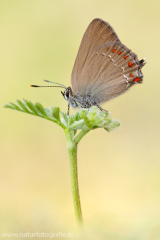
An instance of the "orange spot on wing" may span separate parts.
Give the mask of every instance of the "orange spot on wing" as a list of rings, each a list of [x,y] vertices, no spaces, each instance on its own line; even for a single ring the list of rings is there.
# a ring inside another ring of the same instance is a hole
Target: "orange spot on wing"
[[[116,49],[113,49],[112,52],[115,53],[116,51]]]
[[[131,72],[130,75],[133,79],[134,77]]]
[[[134,82],[139,82],[140,80],[140,78],[136,78],[135,77]]]
[[[121,53],[119,50],[118,54],[120,55]]]
[[[133,67],[133,66],[132,62],[130,62],[128,63],[129,67]]]
[[[127,56],[125,54],[124,59],[127,59]]]

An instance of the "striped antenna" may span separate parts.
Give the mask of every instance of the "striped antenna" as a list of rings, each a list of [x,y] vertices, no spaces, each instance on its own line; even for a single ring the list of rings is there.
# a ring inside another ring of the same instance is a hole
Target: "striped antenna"
[[[66,90],[66,87],[58,86],[42,86],[34,85],[30,85],[30,87],[56,87],[65,88]]]
[[[57,87],[66,88],[64,89],[68,88],[63,85],[55,82],[52,82],[47,80],[43,80],[43,81],[56,84],[61,85],[59,86],[42,86],[34,85],[30,85],[30,87]]]
[[[56,84],[63,86],[64,88],[68,88],[67,87],[59,83],[53,82],[47,80],[43,80],[43,81]]]

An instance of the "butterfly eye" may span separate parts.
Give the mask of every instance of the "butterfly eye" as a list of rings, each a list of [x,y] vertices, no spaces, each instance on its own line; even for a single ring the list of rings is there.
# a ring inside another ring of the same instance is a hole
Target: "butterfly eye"
[[[65,96],[67,100],[69,97],[69,91],[68,88],[65,92]]]

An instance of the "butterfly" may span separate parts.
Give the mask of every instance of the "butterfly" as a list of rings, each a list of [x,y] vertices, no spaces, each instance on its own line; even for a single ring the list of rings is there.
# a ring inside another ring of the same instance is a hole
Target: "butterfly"
[[[58,87],[65,88],[65,92],[61,92],[64,98],[64,99],[68,101],[68,110],[67,114],[69,114],[70,105],[74,108],[80,107],[83,108],[89,108],[92,106],[97,106],[101,110],[106,111],[99,106],[100,103],[103,103],[123,93],[129,89],[133,85],[142,83],[143,79],[143,75],[141,69],[146,63],[144,58],[139,61],[136,54],[134,53],[124,45],[122,43],[115,32],[113,28],[106,22],[100,19],[96,18],[89,25],[84,35],[80,45],[73,69],[71,77],[71,87],[67,87],[61,84],[44,80],[44,81],[56,84],[59,86],[44,86],[30,85],[33,87]]]

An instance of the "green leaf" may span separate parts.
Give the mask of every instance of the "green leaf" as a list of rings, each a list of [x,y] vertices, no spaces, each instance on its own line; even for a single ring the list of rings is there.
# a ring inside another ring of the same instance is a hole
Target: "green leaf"
[[[64,124],[67,128],[68,124],[68,118],[67,114],[62,112],[61,110],[60,112],[63,117],[61,120],[62,124]]]
[[[75,113],[74,116],[75,121],[77,121],[81,119],[79,111]]]
[[[83,126],[85,122],[84,119],[82,119],[78,121],[74,121],[74,123],[69,126],[69,129],[82,129]]]
[[[8,104],[6,104],[2,107],[7,108],[14,109],[14,107]]]
[[[16,101],[23,111],[24,109],[25,112],[29,112],[29,111],[25,105],[25,104],[20,101],[21,100],[16,100]]]
[[[15,104],[11,102],[9,104],[13,107],[11,108],[19,111],[22,111],[22,109],[21,109]]]
[[[110,118],[106,119],[105,119],[103,123],[103,126],[106,127],[112,122],[112,119]]]
[[[43,104],[41,104],[37,102],[37,103],[34,104],[34,105],[36,109],[37,110],[39,110],[37,111],[43,115],[43,116],[47,117],[44,107],[41,105]]]
[[[52,112],[50,109],[46,108],[43,107],[40,103],[36,103],[35,105],[30,101],[23,99],[23,102],[19,100],[17,100],[17,103],[19,106],[13,103],[11,103],[4,105],[5,108],[9,108],[15,110],[16,110],[30,114],[44,118],[56,123],[64,129],[66,128],[60,121],[59,110],[59,108],[52,108]],[[57,119],[53,117],[53,116],[57,117]],[[57,120],[58,118],[59,120]]]
[[[59,121],[60,121],[60,109],[57,107],[53,108],[55,107],[50,107],[51,116]]]
[[[52,118],[50,109],[44,107],[45,112],[48,118]],[[55,120],[56,120],[56,119],[55,118]]]
[[[68,118],[68,124],[69,126],[74,123],[75,119],[75,115],[69,115]]]
[[[87,127],[87,129],[92,127],[91,123],[88,119],[87,115],[88,113],[88,109],[80,109],[79,112],[79,116],[82,120],[83,118],[85,122],[85,124]]]
[[[116,128],[120,126],[120,121],[116,120],[112,120],[111,125],[112,130],[114,128]]]
[[[30,101],[25,100],[26,102],[27,107],[35,114],[38,115],[38,113],[33,103]]]
[[[80,117],[83,119],[87,119],[87,113],[86,109],[80,109],[79,113],[80,111]]]
[[[65,113],[61,112],[59,108],[50,107],[49,109],[44,107],[39,103],[34,104],[30,101],[23,99],[23,102],[19,100],[17,100],[17,105],[13,103],[10,103],[3,106],[6,108],[8,108],[24,112],[44,118],[56,123],[62,127],[64,129],[69,128],[67,129],[73,130],[73,134],[75,134],[78,129],[80,129],[85,132],[81,132],[86,134],[86,133],[93,129],[99,128],[103,128],[107,131],[110,131],[120,126],[120,122],[117,120],[111,119],[110,114],[107,112],[100,111],[96,106],[94,106],[88,109],[80,109],[74,114],[69,116]],[[60,112],[62,116],[62,118],[60,118],[60,117]]]
[[[105,130],[109,132],[114,129],[120,126],[120,122],[117,120],[111,120],[110,125],[109,123],[107,127],[104,127]]]

